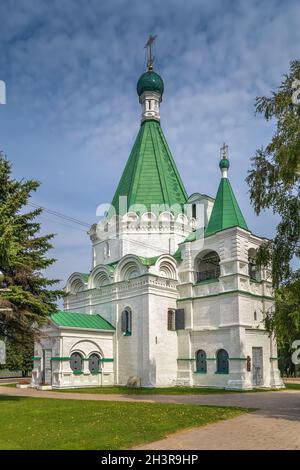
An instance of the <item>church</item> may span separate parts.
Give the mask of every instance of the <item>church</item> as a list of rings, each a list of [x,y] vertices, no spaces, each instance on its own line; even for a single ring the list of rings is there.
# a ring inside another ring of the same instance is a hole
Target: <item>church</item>
[[[137,92],[142,111],[139,131],[108,211],[99,223],[93,225],[88,232],[92,248],[92,265],[89,273],[73,272],[67,281],[65,289],[64,311],[53,313],[35,345],[33,361],[32,387],[66,388],[121,385],[136,387],[190,386],[242,390],[257,388],[282,388],[283,384],[278,371],[277,347],[275,341],[264,328],[264,314],[272,310],[274,301],[270,271],[256,267],[256,251],[265,239],[251,232],[243,216],[228,176],[230,164],[226,144],[221,148],[219,162],[220,182],[214,198],[200,192],[188,195],[169,148],[160,123],[160,109],[164,91],[164,83],[160,75],[155,72],[151,47],[153,39],[150,35],[147,45],[148,55],[147,69],[137,81]]]

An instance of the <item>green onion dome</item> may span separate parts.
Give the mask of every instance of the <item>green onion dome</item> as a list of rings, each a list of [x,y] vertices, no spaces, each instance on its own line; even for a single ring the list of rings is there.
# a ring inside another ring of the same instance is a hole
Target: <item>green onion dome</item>
[[[224,168],[228,169],[230,165],[229,160],[226,158],[222,158],[219,163],[219,165],[220,169],[224,169]]]
[[[156,72],[152,71],[148,71],[144,73],[143,73],[139,79],[137,83],[137,92],[139,96],[146,91],[151,91],[160,93],[162,96],[164,89],[164,84],[162,79]]]

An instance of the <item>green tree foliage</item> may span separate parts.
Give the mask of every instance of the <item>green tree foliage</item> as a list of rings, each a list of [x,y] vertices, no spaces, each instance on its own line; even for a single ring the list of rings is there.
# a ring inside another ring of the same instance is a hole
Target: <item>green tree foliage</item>
[[[294,101],[297,96],[295,92],[296,80],[300,80],[300,60],[291,62],[290,73],[286,75],[277,91],[271,93],[271,97],[260,97],[256,99],[256,112],[263,115],[267,121],[273,120],[276,125],[276,130],[270,143],[264,148],[257,150],[256,154],[252,159],[252,168],[247,178],[250,189],[250,196],[257,215],[266,208],[270,208],[281,217],[276,230],[276,235],[273,241],[263,245],[258,254],[258,260],[261,264],[265,264],[272,258],[272,270],[273,282],[275,287],[299,277],[299,270],[292,269],[292,261],[300,256],[300,105]]]
[[[22,376],[26,377],[31,370],[33,366],[32,358],[34,354],[34,342],[33,337],[29,337],[22,343],[11,342],[7,341],[6,344],[6,362],[5,366],[10,370],[22,370]]]
[[[270,313],[266,318],[266,325],[268,330],[273,331],[276,327],[278,346],[283,347],[288,343],[292,342],[297,339],[299,339],[300,325],[300,315],[299,311],[300,301],[300,278],[296,281],[286,286],[278,288],[275,295],[275,304],[276,316]]]
[[[0,269],[1,273],[0,284],[0,336],[21,345],[32,335],[38,334],[39,327],[46,322],[49,314],[56,310],[56,301],[62,292],[51,287],[58,281],[45,278],[42,273],[44,269],[53,264],[55,260],[46,256],[47,252],[52,246],[50,242],[54,235],[40,235],[40,224],[35,219],[42,213],[41,208],[26,212],[26,206],[32,193],[39,187],[39,182],[32,180],[24,180],[18,181],[12,178],[11,171],[11,165],[4,156],[0,154]]]
[[[266,328],[270,331],[275,331],[277,338],[279,350],[279,365],[282,373],[286,375],[293,375],[300,368],[292,363],[291,357],[294,350],[292,347],[294,341],[300,338],[300,279],[276,290],[275,299],[275,314],[268,314],[265,320]]]
[[[298,269],[300,253],[300,105],[298,101],[300,97],[300,88],[297,82],[300,78],[300,60],[291,62],[289,75],[285,75],[279,88],[268,97],[261,97],[256,99],[256,112],[263,115],[266,120],[275,122],[276,129],[271,142],[264,148],[257,150],[256,154],[252,159],[252,168],[249,172],[247,179],[250,189],[250,197],[257,214],[268,208],[280,217],[274,240],[262,245],[258,252],[257,261],[259,265],[272,265],[272,272],[273,284],[276,289],[275,312],[268,314],[265,321],[267,329],[271,332],[275,332],[281,353],[286,359],[284,367],[288,367],[292,351],[291,346],[293,341],[300,338],[300,270]]]

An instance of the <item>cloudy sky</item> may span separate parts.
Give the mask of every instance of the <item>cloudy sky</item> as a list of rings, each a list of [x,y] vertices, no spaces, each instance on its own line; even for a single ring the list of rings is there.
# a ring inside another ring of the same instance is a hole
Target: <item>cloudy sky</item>
[[[268,94],[280,84],[283,74],[288,72],[290,60],[299,58],[300,32],[300,4],[298,0],[221,1],[179,0],[124,1],[71,0],[0,0],[0,79],[7,83],[7,104],[0,107],[0,147],[12,162],[15,178],[37,178],[42,185],[32,199],[35,203],[91,224],[96,221],[96,207],[101,203],[110,202],[139,128],[140,110],[136,93],[136,81],[145,68],[144,44],[150,32],[158,35],[156,50],[156,69],[165,81],[165,92],[161,110],[162,127],[189,194],[197,191],[215,196],[220,176],[218,166],[219,148],[224,140],[229,144],[231,165],[230,178],[248,225],[254,233],[272,237],[277,219],[269,212],[257,219],[250,204],[245,180],[250,164],[249,159],[256,149],[268,142],[274,129],[271,124],[254,115],[255,97]],[[73,224],[46,213],[41,219],[44,231],[56,233],[54,256],[59,260],[50,270],[51,275],[65,280],[72,271],[89,272],[91,256],[89,239],[83,226]]]

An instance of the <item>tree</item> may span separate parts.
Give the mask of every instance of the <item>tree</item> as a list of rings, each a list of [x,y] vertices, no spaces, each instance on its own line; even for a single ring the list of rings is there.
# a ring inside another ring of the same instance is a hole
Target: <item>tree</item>
[[[289,375],[293,375],[297,369],[291,359],[293,351],[292,345],[295,340],[299,339],[300,335],[300,278],[298,280],[276,290],[275,295],[275,312],[273,313],[268,312],[265,319],[265,324],[268,331],[275,331],[279,349],[279,355],[280,359],[279,364],[282,373]]]
[[[267,264],[272,258],[272,270],[273,284],[277,287],[284,283],[292,281],[300,276],[300,271],[292,267],[292,261],[300,256],[300,104],[295,87],[299,86],[296,81],[300,79],[300,60],[291,62],[290,73],[286,75],[277,91],[272,93],[270,97],[260,97],[256,99],[256,112],[263,115],[267,121],[274,120],[277,129],[271,141],[267,146],[256,151],[256,155],[252,159],[252,168],[249,172],[247,179],[250,189],[250,197],[257,215],[266,208],[270,208],[281,217],[277,227],[274,241],[263,244],[258,254],[258,263]]]
[[[250,189],[250,196],[257,215],[266,208],[270,208],[281,217],[276,229],[274,240],[264,243],[258,251],[257,264],[267,266],[271,264],[273,284],[277,290],[275,294],[275,312],[267,314],[265,322],[268,331],[275,332],[281,353],[291,362],[291,346],[293,341],[300,337],[300,271],[297,267],[300,255],[300,102],[299,98],[300,60],[291,62],[289,74],[285,76],[278,90],[271,93],[270,97],[260,97],[256,99],[256,112],[263,115],[267,121],[274,120],[276,128],[273,138],[267,146],[258,150],[252,160],[252,168],[249,172],[247,179]]]
[[[22,370],[22,376],[26,377],[31,370],[33,366],[32,359],[34,352],[34,342],[33,337],[29,337],[22,344],[14,342],[6,341],[6,368],[13,370]]]
[[[0,337],[5,338],[11,343],[22,345],[28,338],[38,334],[39,327],[47,322],[47,317],[56,310],[56,300],[62,295],[61,291],[51,288],[58,281],[45,278],[42,273],[43,270],[54,263],[55,259],[46,257],[46,253],[52,246],[50,242],[54,235],[40,235],[40,223],[35,220],[42,213],[41,208],[26,212],[26,206],[33,192],[39,187],[39,182],[32,180],[25,180],[17,181],[11,177],[11,165],[4,156],[0,154],[0,269],[1,273],[0,300]]]

